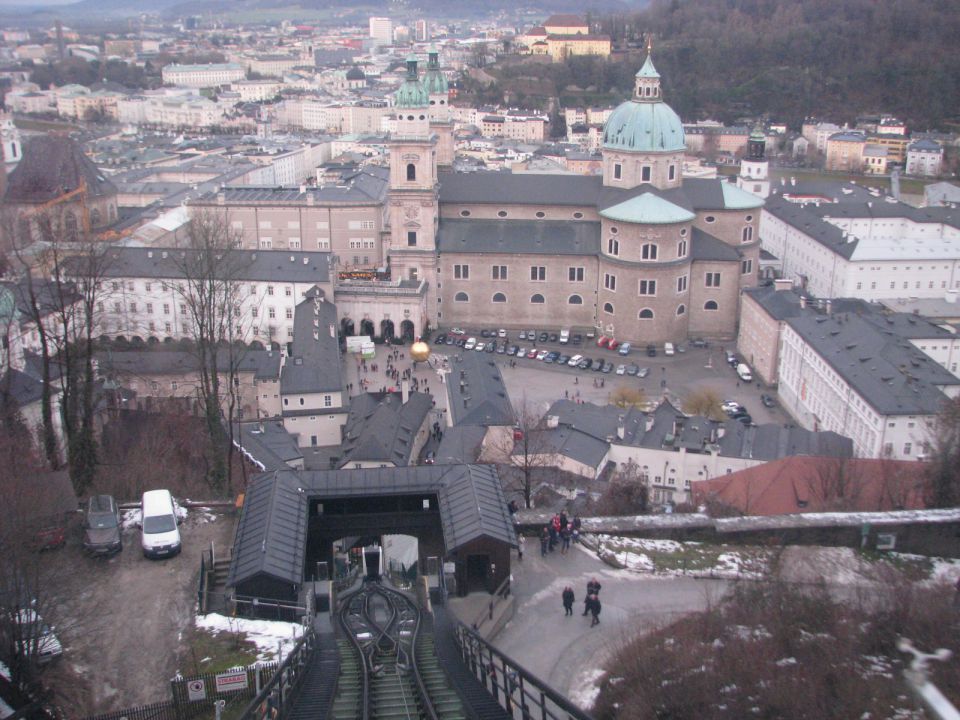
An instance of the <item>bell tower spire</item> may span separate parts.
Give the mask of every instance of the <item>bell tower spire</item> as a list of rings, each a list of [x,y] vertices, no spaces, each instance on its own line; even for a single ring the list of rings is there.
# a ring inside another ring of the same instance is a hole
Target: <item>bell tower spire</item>
[[[660,76],[653,64],[652,57],[652,40],[648,37],[647,48],[647,56],[643,65],[639,71],[635,74],[635,81],[634,100],[649,102],[658,102],[662,100],[660,81]]]

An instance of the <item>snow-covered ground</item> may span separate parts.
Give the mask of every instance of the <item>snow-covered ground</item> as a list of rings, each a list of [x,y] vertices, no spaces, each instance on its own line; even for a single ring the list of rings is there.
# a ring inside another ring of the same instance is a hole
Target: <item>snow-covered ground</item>
[[[212,613],[204,616],[197,616],[195,621],[196,627],[216,635],[222,632],[241,633],[258,647],[257,662],[282,661],[293,648],[303,632],[303,626],[295,623],[227,617],[216,613]]]
[[[767,573],[769,568],[769,553],[762,548],[746,547],[730,548],[693,542],[680,543],[674,540],[634,538],[606,535],[584,537],[584,544],[596,549],[598,557],[611,565],[637,572],[668,576],[675,575],[700,575],[719,578],[750,578],[761,577]]]

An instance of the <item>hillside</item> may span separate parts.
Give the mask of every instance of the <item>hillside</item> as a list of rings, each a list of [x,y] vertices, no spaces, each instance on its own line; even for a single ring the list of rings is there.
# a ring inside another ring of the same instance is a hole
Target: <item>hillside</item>
[[[594,18],[619,43],[640,44],[647,33],[652,34],[656,65],[664,79],[665,98],[685,120],[709,117],[729,121],[745,115],[766,115],[798,127],[804,117],[814,115],[845,122],[865,113],[892,113],[906,120],[913,129],[946,128],[960,113],[960,53],[956,53],[956,38],[960,36],[960,6],[950,0],[892,0],[884,3],[871,0],[692,0],[655,0],[651,7],[639,13]],[[559,97],[562,105],[615,102],[629,96],[638,59],[634,53],[624,60],[629,67],[577,58],[552,66],[512,62],[486,71],[498,78],[497,86],[484,91],[481,97],[490,101],[506,94],[512,102],[543,108],[549,105],[549,96]]]

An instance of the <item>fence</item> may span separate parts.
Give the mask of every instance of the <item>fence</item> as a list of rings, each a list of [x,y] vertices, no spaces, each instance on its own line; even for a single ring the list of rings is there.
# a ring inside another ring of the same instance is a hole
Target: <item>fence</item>
[[[487,608],[486,606],[472,623],[472,628],[479,632],[485,623],[493,620],[496,607],[510,595],[511,588],[509,575],[494,592],[491,596]]]
[[[270,680],[246,706],[240,720],[260,720],[275,717],[273,713],[286,706],[296,695],[305,676],[310,659],[317,647],[318,638],[311,629],[304,635],[275,672]]]
[[[300,623],[304,616],[310,615],[310,608],[306,605],[267,600],[260,598],[245,596],[236,596],[232,598],[233,614],[242,617],[283,621]]]
[[[109,713],[86,717],[86,720],[182,720],[182,716],[177,713],[176,705],[169,701],[139,706]],[[205,709],[210,709],[211,705]]]
[[[540,679],[525,670],[521,666],[480,637],[477,633],[462,623],[458,623],[455,632],[455,638],[463,661],[470,671],[498,703],[511,717],[524,720],[535,718],[542,720],[591,720],[591,716]]]

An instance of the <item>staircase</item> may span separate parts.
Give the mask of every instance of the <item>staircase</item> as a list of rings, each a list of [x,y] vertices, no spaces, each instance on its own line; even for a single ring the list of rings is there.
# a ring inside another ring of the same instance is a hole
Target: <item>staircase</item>
[[[433,633],[421,632],[418,636],[415,651],[420,674],[434,708],[439,716],[445,720],[467,720],[467,715],[462,703],[455,690],[451,689],[449,682],[437,656]]]
[[[286,718],[290,720],[308,720],[325,718],[337,684],[338,669],[340,665],[338,647],[334,642],[332,633],[322,637],[320,646],[311,659],[296,701]]]
[[[336,692],[330,712],[330,717],[334,720],[354,720],[362,716],[362,699],[363,695],[362,672],[362,664],[353,646],[347,639],[337,639],[336,644],[339,654],[339,673],[336,684]]]

